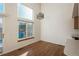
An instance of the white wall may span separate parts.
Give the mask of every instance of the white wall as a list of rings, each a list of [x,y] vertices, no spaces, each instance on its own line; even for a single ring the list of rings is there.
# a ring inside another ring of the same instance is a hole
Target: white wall
[[[48,4],[42,4],[42,12],[44,13],[45,17],[42,21],[41,19],[41,40],[42,40],[54,43],[62,45],[65,45],[66,38],[67,39],[71,38],[73,30],[73,23],[74,23],[72,19],[73,5],[72,3],[52,3]]]
[[[20,42],[16,42],[18,41],[18,35],[17,37],[18,31],[18,23],[17,19],[18,21],[17,14],[17,4],[15,3],[6,3],[5,6],[5,10],[6,8],[5,12],[7,16],[7,18],[6,16],[3,20],[4,25],[3,23],[4,27],[4,31],[3,29],[4,34],[3,47],[3,53],[2,54],[9,52],[22,47],[33,43],[39,41],[40,37],[39,34],[40,36],[40,21],[36,19],[36,16],[40,9],[40,4],[24,4],[27,6],[33,9],[34,11],[34,37],[36,38],[28,40]]]

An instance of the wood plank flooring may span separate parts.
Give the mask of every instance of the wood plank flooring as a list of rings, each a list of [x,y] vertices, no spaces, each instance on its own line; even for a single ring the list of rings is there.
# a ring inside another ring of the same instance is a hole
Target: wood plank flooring
[[[28,46],[26,46],[22,48],[11,52],[3,55],[4,56],[65,56],[63,50],[64,52],[64,46],[59,45],[47,42],[41,41],[34,43]]]

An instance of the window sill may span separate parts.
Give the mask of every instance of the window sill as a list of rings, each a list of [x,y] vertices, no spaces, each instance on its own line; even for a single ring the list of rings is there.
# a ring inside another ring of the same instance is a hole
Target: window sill
[[[34,37],[29,37],[31,38],[21,39],[23,40],[18,40],[18,42],[24,41],[32,39],[34,39]]]

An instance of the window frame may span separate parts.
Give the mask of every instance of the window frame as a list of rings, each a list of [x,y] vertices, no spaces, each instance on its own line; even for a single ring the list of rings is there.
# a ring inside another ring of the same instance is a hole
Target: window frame
[[[34,16],[32,12],[32,20],[30,20],[26,18],[21,18],[21,17],[18,17],[18,23],[20,20],[21,22],[26,22],[26,37],[25,38],[21,38],[21,39],[19,37],[18,42],[25,41],[25,40],[33,39],[34,37],[33,37],[33,29],[32,29],[32,36],[31,37],[27,37],[27,25],[28,23],[32,23],[32,25],[34,29],[34,21],[33,18],[34,18]],[[31,7],[26,6],[27,5],[21,4],[29,8]],[[17,8],[18,8],[18,5],[17,5]],[[17,13],[18,16],[18,13]],[[18,9],[17,10],[18,11]],[[32,9],[32,10],[34,10]],[[33,12],[34,12],[34,11]],[[19,32],[19,31],[18,32]]]

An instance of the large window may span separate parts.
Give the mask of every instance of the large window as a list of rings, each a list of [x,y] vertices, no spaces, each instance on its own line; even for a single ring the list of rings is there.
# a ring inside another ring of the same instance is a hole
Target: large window
[[[1,47],[3,47],[3,19],[4,15],[3,17],[4,11],[4,5],[5,4],[1,3],[0,4],[0,52],[2,52],[2,48]]]
[[[30,8],[22,4],[18,4],[17,7],[18,11],[17,9],[18,13],[18,17],[19,27],[19,31],[18,36],[20,40],[26,39],[27,38],[31,38],[33,35],[33,10]]]
[[[2,28],[3,21],[1,20],[3,20],[4,8],[4,4],[2,3],[0,3],[0,41],[2,41],[3,37],[2,39],[3,34],[2,32],[3,26]]]

